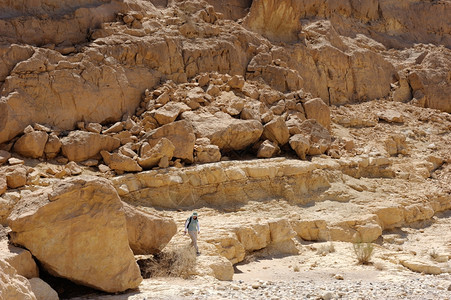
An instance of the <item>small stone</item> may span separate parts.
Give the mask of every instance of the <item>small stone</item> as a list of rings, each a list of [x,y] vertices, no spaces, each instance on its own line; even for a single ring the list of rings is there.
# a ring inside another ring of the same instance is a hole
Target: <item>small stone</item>
[[[98,123],[90,123],[86,126],[86,130],[90,132],[96,133],[100,133],[102,130],[102,125]]]
[[[128,24],[132,23],[135,19],[133,16],[129,15],[125,15],[123,18],[124,23]]]
[[[55,178],[59,178],[60,179],[68,175],[69,174],[68,171],[70,171],[66,168],[63,169],[55,174],[55,176],[54,174]]]
[[[259,289],[261,287],[261,283],[257,282],[258,283],[253,283],[252,286],[253,289]]]
[[[181,162],[179,161],[181,160],[176,160],[173,165],[175,168],[182,168],[183,166]]]
[[[32,126],[30,125],[29,125],[24,129],[23,133],[24,131],[24,134],[30,133],[34,132],[34,130]]]
[[[0,150],[0,165],[6,162],[10,157],[11,159],[11,155],[8,151],[2,150]]]
[[[333,298],[333,294],[330,292],[326,292],[328,293],[325,293],[322,297],[323,300],[331,300]]]
[[[220,90],[218,86],[214,85],[210,85],[207,90],[206,93],[212,96],[217,96],[220,92]]]
[[[134,158],[138,156],[137,153],[130,148],[129,148],[128,145],[124,146],[119,149],[119,153],[120,153],[131,158]]]
[[[9,164],[12,165],[24,164],[24,160],[22,160],[17,158],[11,157],[13,158],[9,158],[8,161]]]
[[[0,195],[4,194],[7,190],[8,186],[7,187],[7,182],[6,177],[0,176]]]
[[[13,189],[21,187],[25,185],[27,180],[27,172],[25,168],[21,166],[19,167],[18,167],[12,171],[6,174],[6,179],[8,187],[13,188]]]
[[[169,160],[167,156],[163,156],[160,160],[158,166],[161,168],[165,168],[169,167]]]
[[[60,156],[61,157],[57,157],[56,160],[58,163],[65,164],[69,161],[66,157]]]
[[[143,27],[141,22],[138,20],[134,20],[131,25],[132,28],[137,29],[141,29]]]
[[[204,74],[199,77],[198,82],[199,86],[205,86],[209,83],[210,79],[210,78],[209,74]]]
[[[144,16],[143,15],[141,12],[135,12],[137,11],[131,13],[131,14],[134,18],[138,20],[142,20]]]
[[[243,77],[242,76],[234,75],[228,82],[228,83],[231,88],[241,90],[243,87],[245,82]]]
[[[344,278],[342,274],[336,274],[334,277],[335,279],[340,280],[344,280]]]
[[[58,172],[60,171],[59,167],[55,165],[50,165],[45,171],[45,173],[52,175],[54,175]]]
[[[129,116],[125,122],[124,128],[127,130],[129,130],[133,128],[133,127],[137,125],[136,124]]]
[[[170,96],[168,92],[165,92],[159,96],[158,97],[156,100],[156,104],[157,103],[164,105],[169,102],[170,98]]]
[[[137,125],[133,126],[130,130],[130,134],[131,133],[134,135],[138,135],[141,131],[142,130],[141,126]]]
[[[43,131],[49,133],[52,131],[50,127],[48,126],[43,125],[36,123],[34,125],[34,129],[38,131]]]
[[[85,128],[85,123],[83,122],[77,122],[77,128],[80,130],[84,130]]]
[[[89,167],[96,166],[98,164],[98,160],[94,159],[88,159],[88,160],[80,162],[81,165]]]
[[[123,130],[123,126],[122,122],[117,122],[110,127],[102,132],[104,134],[113,133],[117,133]]]
[[[111,169],[107,166],[103,164],[100,164],[98,167],[100,172],[105,173],[109,172],[110,170]]]
[[[70,172],[70,174],[74,175],[78,175],[82,173],[82,169],[76,163],[72,161],[73,162],[69,162],[66,167]]]
[[[377,114],[378,118],[387,122],[392,123],[402,123],[404,122],[404,118],[402,114],[401,113],[394,110],[386,110]]]
[[[122,184],[118,189],[118,192],[120,196],[128,194],[130,192],[127,185],[126,184]]]

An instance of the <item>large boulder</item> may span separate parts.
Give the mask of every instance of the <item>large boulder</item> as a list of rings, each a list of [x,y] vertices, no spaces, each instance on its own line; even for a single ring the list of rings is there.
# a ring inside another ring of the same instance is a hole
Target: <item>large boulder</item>
[[[215,100],[212,104],[213,105],[219,108],[224,112],[232,116],[236,116],[240,114],[244,107],[244,99],[237,96],[236,97],[235,93],[232,91],[228,92],[221,92],[220,94]]]
[[[331,120],[330,115],[330,109],[328,105],[324,103],[324,101],[320,98],[316,98],[309,100],[303,104],[304,109],[305,113],[307,119],[314,119],[325,128],[329,129]]]
[[[300,125],[294,126],[290,129],[290,133],[294,135],[300,134],[305,137],[310,142],[310,146],[307,153],[309,155],[319,155],[324,153],[330,148],[331,142],[331,137],[329,131],[321,125],[314,119],[308,119],[301,123]],[[302,159],[302,153],[301,156]]]
[[[220,161],[221,157],[221,153],[219,147],[215,145],[211,145],[211,141],[207,138],[200,138],[196,140],[195,151],[195,162],[198,163],[207,163],[216,162]]]
[[[309,151],[310,146],[310,142],[308,138],[307,138],[301,134],[295,134],[290,138],[289,143],[291,147],[296,153],[298,157],[304,160],[306,159],[306,155]]]
[[[0,241],[0,257],[3,259],[13,267],[15,268],[18,274],[27,278],[39,277],[39,271],[37,265],[32,257],[30,252],[24,249],[17,247],[8,244],[7,240]]]
[[[190,111],[182,113],[182,118],[190,121],[193,126],[197,138],[201,138],[205,137],[209,138],[212,144],[217,146],[222,150],[242,150],[256,142],[260,137],[263,131],[263,127],[259,121],[253,120],[241,120],[233,118],[229,115],[223,112],[218,112],[214,114],[207,112],[203,112],[199,113]]]
[[[263,137],[279,145],[283,145],[287,143],[290,137],[289,130],[285,122],[282,117],[277,117],[277,118],[264,125]]]
[[[139,165],[145,169],[148,169],[157,166],[160,161],[163,157],[167,157],[168,160],[171,160],[174,154],[175,148],[171,141],[166,138],[161,138],[155,146],[151,147],[148,143],[144,143],[141,148],[140,152],[140,156],[138,160]]]
[[[62,151],[63,155],[71,161],[75,161],[77,162],[86,160],[90,158],[94,157],[99,154],[101,150],[109,151],[110,152],[116,149],[120,146],[120,140],[109,136],[90,132],[80,131],[72,131],[68,136],[61,139],[62,145]]]
[[[61,149],[62,144],[58,136],[53,133],[52,132],[49,136],[46,144],[44,150],[45,155],[47,159],[51,159],[56,157],[60,151]]]
[[[162,107],[156,110],[154,116],[154,117],[160,125],[163,125],[168,124],[174,121],[178,116],[182,112],[190,110],[190,109],[187,105],[182,102],[169,102]]]
[[[155,146],[159,142],[162,137],[167,138],[175,147],[173,155],[174,157],[183,159],[189,162],[193,162],[193,153],[195,141],[196,138],[191,124],[184,120],[173,122],[174,123],[167,124],[150,132],[143,137],[148,140],[147,141],[151,147]]]
[[[276,155],[280,152],[280,149],[277,143],[272,142],[268,140],[265,140],[259,147],[258,151],[257,152],[257,157],[262,158],[270,158]]]
[[[409,86],[411,89],[413,96],[418,100],[425,97],[423,106],[451,113],[451,100],[449,96],[451,92],[451,83],[449,79],[449,71],[451,67],[450,51],[443,51],[439,48],[425,53],[426,55],[420,65],[416,66],[415,70],[410,70],[407,77]]]
[[[38,158],[43,155],[45,146],[48,139],[48,133],[41,131],[31,131],[33,132],[26,133],[21,137],[17,141],[14,145],[14,151],[26,157],[34,158]]]
[[[425,261],[422,261],[418,259],[407,257],[409,258],[401,258],[400,261],[401,265],[415,272],[416,272],[424,274],[431,274],[436,275],[440,274],[444,272],[440,267],[433,263]]]
[[[59,298],[57,292],[53,289],[46,282],[39,278],[32,278],[28,280],[31,286],[31,289],[35,295],[37,300],[59,300]]]
[[[30,284],[26,278],[17,274],[16,270],[4,260],[0,258],[0,293],[1,299],[16,300],[37,300],[33,292],[32,292]]]
[[[278,243],[290,240],[298,234],[293,230],[293,229],[290,223],[285,219],[278,219],[274,220],[268,221],[271,240],[271,243]]]
[[[108,292],[118,292],[137,287],[142,280],[139,269],[129,246],[126,224],[126,220],[122,204],[116,191],[108,180],[95,177],[81,176],[58,182],[55,186],[35,191],[23,197],[16,205],[8,219],[8,223],[12,231],[10,235],[12,243],[22,246],[30,250],[33,255],[49,273],[55,276],[63,277],[78,283]]]
[[[127,225],[128,238],[130,246],[135,255],[144,254],[155,254],[161,251],[166,246],[177,231],[177,227],[173,219],[142,211],[135,208],[123,202]]]
[[[6,178],[8,187],[13,189],[21,187],[26,185],[27,177],[27,168],[21,165],[17,165],[19,166],[12,166],[11,168],[7,168],[6,171]]]
[[[111,169],[119,171],[133,172],[137,172],[142,171],[142,169],[134,159],[120,153],[110,153],[106,151],[102,150],[101,153],[102,157],[104,161]]]
[[[243,246],[246,251],[252,251],[259,250],[265,248],[269,243],[270,245],[271,239],[269,226],[266,222],[266,224],[258,224],[251,226],[241,226],[236,228],[235,231],[238,239]]]
[[[225,281],[229,281],[233,280],[234,268],[231,262],[225,257],[218,255],[203,255],[196,258],[196,272],[200,275],[208,275],[214,277],[219,280]]]

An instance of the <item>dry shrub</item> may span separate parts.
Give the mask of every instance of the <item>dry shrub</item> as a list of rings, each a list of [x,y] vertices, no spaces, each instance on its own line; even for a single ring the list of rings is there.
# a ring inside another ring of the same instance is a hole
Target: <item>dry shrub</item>
[[[374,266],[377,270],[382,271],[386,269],[386,266],[381,262],[378,262],[374,263]]]
[[[294,272],[299,272],[300,271],[300,267],[297,265],[295,265],[293,269]]]
[[[333,243],[331,242],[328,244],[326,244],[319,246],[316,253],[319,255],[324,256],[330,253],[336,252],[335,251],[335,247]]]
[[[438,260],[436,259],[440,256],[439,255],[436,249],[434,248],[433,248],[429,251],[429,255],[432,260]]]
[[[157,277],[179,277],[186,278],[193,274],[196,261],[196,253],[194,247],[188,245],[181,247],[160,252],[162,253],[157,254],[150,258],[138,260],[137,262],[140,268],[142,277],[144,278]]]
[[[359,264],[363,264],[364,265],[369,264],[371,258],[374,250],[374,247],[372,243],[359,243],[359,242],[353,244],[353,249]]]

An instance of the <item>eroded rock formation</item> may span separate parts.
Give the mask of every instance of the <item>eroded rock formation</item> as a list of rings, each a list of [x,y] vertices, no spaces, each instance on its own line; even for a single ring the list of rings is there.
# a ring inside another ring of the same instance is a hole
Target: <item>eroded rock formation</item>
[[[343,1],[246,0],[242,1],[143,0],[0,1],[0,224],[11,226],[11,242],[26,247],[49,273],[111,293],[137,287],[142,281],[133,254],[156,255],[167,245],[173,250],[186,242],[176,232],[186,218],[184,210],[199,208],[207,225],[200,242],[202,253],[190,275],[213,276],[221,280],[232,280],[234,266],[256,250],[297,255],[299,248],[294,238],[310,241],[373,242],[388,230],[433,218],[436,213],[450,209],[450,90],[451,46],[449,17],[451,9],[450,1],[347,0]],[[55,297],[54,291],[38,278],[29,283],[13,271],[30,278],[38,275],[31,253],[10,247],[0,251],[2,290],[9,298]],[[427,264],[416,258],[399,256],[398,264],[415,271],[437,274],[447,271],[441,264]]]
[[[330,104],[341,104],[390,96],[400,89],[404,90],[403,95],[398,91],[396,98],[407,102],[413,98],[421,105],[449,111],[449,101],[438,90],[448,89],[449,48],[419,46],[411,47],[414,43],[435,43],[449,47],[449,28],[437,21],[450,10],[446,2],[415,1],[406,5],[393,1],[329,1],[319,4],[301,1],[276,1],[263,0],[254,2],[245,21],[247,27],[267,36],[269,41],[231,21],[225,20],[204,2],[195,3],[188,1],[176,3],[180,12],[173,20],[146,1],[86,1],[48,5],[3,4],[4,42],[9,43],[0,54],[4,63],[0,78],[2,100],[0,142],[9,140],[21,132],[27,125],[35,123],[47,124],[63,129],[73,129],[77,121],[94,122],[107,122],[121,119],[123,115],[133,114],[145,88],[154,87],[163,77],[182,83],[202,72],[217,71],[224,73],[245,75],[249,79],[262,78],[277,90],[294,91],[302,88]],[[20,18],[37,24],[49,38],[33,34],[28,37],[27,26],[15,20]],[[276,43],[277,38],[298,42],[282,47]],[[194,38],[209,39],[208,43],[194,43]],[[428,22],[428,30],[421,25],[424,18],[435,22]],[[405,50],[388,50],[392,48],[412,47]],[[11,45],[19,41],[30,46]],[[229,3],[223,7],[246,5]],[[420,17],[411,18],[411,13],[417,12]],[[412,58],[408,64],[403,63],[408,56]],[[68,27],[61,31],[61,24]],[[65,18],[59,18],[65,12]],[[53,33],[59,27],[58,34]]]
[[[126,225],[126,220],[120,200],[108,181],[93,177],[80,177],[62,182],[51,189],[39,191],[21,199],[9,217],[8,222],[12,230],[11,242],[29,249],[47,271],[54,275],[64,277],[79,283],[110,292],[116,292],[137,287],[142,280],[139,270],[129,246]]]

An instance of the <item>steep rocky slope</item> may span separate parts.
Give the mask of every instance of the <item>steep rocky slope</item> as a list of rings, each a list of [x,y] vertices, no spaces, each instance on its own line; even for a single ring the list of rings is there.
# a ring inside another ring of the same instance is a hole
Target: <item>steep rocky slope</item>
[[[321,5],[287,1],[280,5],[285,11],[270,8],[275,3],[269,0],[264,13],[259,11],[262,1],[255,1],[250,14],[245,18],[243,25],[223,18],[204,2],[178,1],[164,10],[158,10],[151,3],[144,1],[83,1],[79,3],[61,4],[43,3],[39,5],[16,4],[11,8],[7,2],[2,5],[7,9],[2,17],[3,41],[1,78],[2,116],[0,143],[9,140],[21,132],[26,126],[35,122],[48,124],[64,130],[73,129],[77,121],[94,122],[106,122],[119,119],[125,114],[132,114],[145,88],[155,86],[162,78],[182,82],[202,72],[211,71],[243,75],[250,79],[262,78],[273,87],[283,92],[302,88],[330,104],[340,104],[391,96],[396,89],[396,100],[407,101],[413,98],[424,106],[450,111],[449,99],[445,96],[449,90],[449,50],[440,46],[449,47],[449,25],[444,21],[449,13],[449,1],[415,1],[406,7],[395,1],[366,1],[359,9],[354,2],[331,1]],[[290,36],[291,44],[279,44],[271,36],[283,37],[276,30],[281,30]],[[280,28],[277,22],[294,22],[301,17],[303,25],[288,25],[291,29]],[[435,42],[437,46],[418,46],[414,49],[413,44]],[[439,23],[428,22],[430,29],[420,25],[425,18]],[[262,33],[271,39],[267,40],[246,28]],[[389,44],[398,40],[405,41],[400,45]],[[263,27],[262,19],[272,21]],[[424,18],[412,17],[417,12]],[[30,28],[39,28],[36,35]],[[394,13],[397,22],[392,21]]]
[[[0,1],[0,213],[1,239],[9,229],[9,242],[26,249],[19,256],[11,245],[0,248],[5,271],[0,273],[6,292],[12,297],[54,295],[54,291],[25,269],[36,269],[35,258],[42,272],[110,293],[138,287],[145,291],[149,282],[140,278],[135,258],[139,260],[142,276],[146,277],[145,265],[186,247],[187,239],[179,233],[189,212],[196,208],[202,219],[201,256],[194,258],[195,266],[184,273],[231,281],[238,265],[251,261],[254,256],[291,255],[307,264],[329,265],[330,260],[319,262],[309,254],[310,243],[334,241],[342,254],[352,242],[375,242],[381,247],[377,259],[409,277],[412,271],[445,275],[450,272],[449,211],[451,207],[451,133],[451,76],[450,27],[451,1],[396,0],[334,1],[277,1],[269,0],[239,1],[145,0]],[[435,236],[436,227],[445,229],[442,241],[420,237],[437,246],[437,259],[428,257],[428,251],[412,242],[418,226]]]

